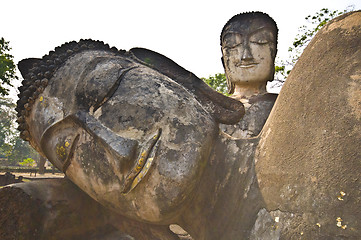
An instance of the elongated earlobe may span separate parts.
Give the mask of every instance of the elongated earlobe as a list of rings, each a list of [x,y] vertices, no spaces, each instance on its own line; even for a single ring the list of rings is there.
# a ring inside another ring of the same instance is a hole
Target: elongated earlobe
[[[226,76],[227,90],[228,94],[232,94],[234,93],[235,85],[235,84],[231,82],[227,76],[226,74]]]

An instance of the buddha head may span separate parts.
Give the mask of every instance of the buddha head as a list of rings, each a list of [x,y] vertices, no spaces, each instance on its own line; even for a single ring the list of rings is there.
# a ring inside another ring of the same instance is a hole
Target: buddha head
[[[222,62],[225,69],[227,80],[228,90],[230,94],[234,93],[237,87],[255,87],[265,89],[266,82],[273,80],[274,70],[274,63],[277,51],[277,39],[278,29],[276,24],[273,19],[264,13],[258,12],[241,13],[234,16],[227,22],[223,28],[221,35]]]
[[[165,222],[175,216],[182,208],[195,191],[203,169],[208,159],[215,136],[218,132],[217,119],[210,111],[202,99],[208,98],[194,89],[187,89],[188,83],[177,82],[159,71],[148,66],[130,52],[120,51],[96,41],[84,40],[85,41],[67,43],[40,59],[29,59],[19,62],[19,68],[25,79],[20,91],[17,109],[19,128],[22,138],[28,141],[40,153],[47,158],[81,189],[98,202],[110,209],[133,219],[155,223]]]

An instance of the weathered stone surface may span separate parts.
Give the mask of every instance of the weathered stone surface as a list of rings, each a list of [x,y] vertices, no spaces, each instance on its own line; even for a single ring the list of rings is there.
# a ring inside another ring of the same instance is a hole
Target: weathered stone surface
[[[221,35],[222,62],[224,67],[227,80],[228,93],[232,94],[231,97],[238,100],[244,104],[245,110],[245,114],[241,121],[233,125],[220,124],[220,129],[229,135],[236,138],[245,138],[256,137],[262,129],[266,121],[276,99],[277,95],[267,93],[266,88],[267,82],[273,80],[275,66],[274,65],[277,49],[277,41],[278,31],[276,23],[271,17],[264,13],[260,12],[249,12],[235,15],[224,25]]]
[[[22,182],[22,177],[17,177],[9,172],[6,172],[4,175],[0,175],[0,186],[3,186],[14,183],[18,183]]]
[[[360,118],[359,114],[360,64],[360,11],[340,17],[329,24],[318,34],[300,59],[279,97],[260,138],[243,139],[239,140],[220,135],[215,145],[206,169],[198,192],[189,208],[183,214],[179,223],[196,239],[356,239],[361,238],[360,225],[361,213],[359,208],[361,195],[360,190]]]
[[[266,14],[261,12],[248,12],[235,15],[224,25],[221,34],[221,39],[222,61],[227,79],[228,92],[235,98],[239,99],[244,98],[248,98],[253,95],[262,94],[266,93],[266,82],[273,80],[274,72],[275,71],[274,64],[277,51],[277,45],[278,29],[274,20]]]
[[[278,95],[276,94],[259,94],[261,95],[256,95],[247,99],[242,100],[245,107],[245,114],[243,118],[236,124],[232,125],[220,124],[220,129],[224,132],[233,137],[238,138],[245,138],[256,137],[261,131],[272,109]]]
[[[262,134],[255,161],[258,181],[266,209],[270,215],[279,217],[278,226],[281,230],[281,238],[286,239],[297,238],[302,236],[308,239],[315,239],[324,238],[331,239],[356,238],[361,236],[361,212],[360,208],[361,196],[361,190],[360,179],[361,167],[360,161],[361,157],[360,145],[361,139],[361,50],[361,12],[353,12],[342,16],[334,20],[322,29],[311,42],[304,52],[294,68],[281,92]],[[269,221],[265,217],[259,221]],[[274,231],[268,227],[267,231]]]
[[[107,210],[88,196],[67,179],[51,179],[10,185],[0,189],[0,238],[4,240],[22,239],[57,240],[70,239],[79,240],[83,239],[96,240],[120,240],[143,239],[178,239],[178,237],[169,230],[167,226],[155,226],[130,220]]]
[[[219,104],[221,97],[202,90],[196,77],[175,66],[163,66],[161,61],[148,59],[149,51],[142,55],[92,47],[92,40],[81,46],[70,42],[71,47],[55,50],[55,67],[43,89],[32,99],[23,93],[19,115],[24,118],[23,136],[41,153],[54,163],[87,195],[101,204],[95,211],[85,212],[86,208],[70,194],[65,199],[69,206],[62,211],[80,212],[79,219],[83,216],[97,216],[97,211],[102,212],[100,219],[106,215],[104,222],[139,239],[176,239],[167,226],[177,223],[196,240],[271,239],[357,239],[361,237],[360,186],[360,69],[360,11],[339,17],[323,28],[310,44],[292,72],[271,113],[259,137],[236,139],[220,131],[217,124],[225,119],[214,116],[220,111],[233,113],[240,102],[224,97],[225,104]],[[29,185],[23,188],[15,187],[14,195],[30,199],[34,196],[42,201],[29,204],[35,206],[32,214],[39,217],[39,223],[48,219],[50,226],[65,218],[46,219],[52,211],[41,211],[47,201],[56,202],[69,190],[50,185]],[[22,74],[45,76],[37,67],[38,61],[30,60],[36,63],[31,69],[22,69]],[[26,236],[37,233],[35,223]],[[68,232],[71,237],[79,229],[88,230],[81,227]],[[11,227],[22,222],[18,217]],[[2,230],[9,224],[6,217]],[[242,116],[243,107],[235,116]],[[172,76],[173,68],[178,69]],[[11,201],[4,204],[13,205]]]
[[[203,169],[205,158],[200,157],[209,154],[211,143],[217,130],[216,124],[211,116],[194,97],[180,85],[158,72],[128,59],[108,52],[95,50],[79,53],[66,61],[65,65],[56,71],[48,86],[41,95],[42,99],[35,102],[29,118],[31,141],[33,145],[37,145],[47,157],[66,173],[69,178],[92,197],[108,208],[127,216],[152,222],[162,221],[166,218],[172,218],[176,212],[169,209],[181,209],[185,196],[192,192]],[[154,158],[157,162],[154,171],[141,173],[148,178],[147,184],[139,184],[135,189],[127,183],[143,180],[132,173],[141,161],[145,162]],[[151,138],[158,140],[153,145]]]
[[[49,180],[37,181],[29,183],[23,183],[10,185],[0,190],[1,215],[0,234],[0,239],[83,239],[87,236],[96,239],[96,234],[101,233],[105,234],[117,230],[111,226],[107,226],[107,218],[103,213],[102,207],[83,193],[69,181],[62,179]]]
[[[41,77],[51,70],[43,86],[31,100],[22,90],[19,95],[24,102],[18,102],[18,109],[25,108],[27,112],[19,111],[19,116],[26,126],[23,130],[23,138],[65,173],[67,177],[88,195],[110,211],[129,218],[129,223],[120,222],[116,217],[117,224],[128,233],[141,239],[152,239],[154,235],[159,239],[168,239],[176,237],[168,228],[190,202],[200,179],[218,132],[218,122],[236,123],[244,113],[243,105],[212,90],[201,80],[162,55],[143,49],[136,49],[126,53],[112,50],[98,42],[87,40],[65,44],[40,60],[28,59],[19,63],[19,68],[27,80],[32,80],[32,74]],[[135,226],[135,222],[143,226],[144,222],[166,225],[162,226],[152,225],[136,232],[132,231],[130,225]],[[55,67],[47,66],[48,58],[54,59]],[[28,83],[27,89],[34,88],[34,83]],[[35,78],[35,86],[40,82]]]
[[[180,217],[177,223],[187,231],[195,239],[204,239],[208,240],[225,239],[246,239],[248,238],[259,209],[263,206],[263,201],[259,193],[255,175],[254,164],[254,150],[258,142],[257,138],[236,140],[225,135],[221,134],[216,141],[211,155],[197,191],[192,202]]]

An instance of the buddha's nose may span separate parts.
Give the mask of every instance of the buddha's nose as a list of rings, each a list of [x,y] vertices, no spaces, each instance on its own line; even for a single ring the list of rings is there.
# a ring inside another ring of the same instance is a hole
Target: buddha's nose
[[[112,156],[110,159],[114,160],[109,164],[113,165],[114,170],[117,175],[120,176],[129,171],[129,170],[133,165],[138,146],[138,141],[122,137],[116,134],[108,128],[102,124],[96,119],[92,116],[87,113],[80,112],[76,114],[76,118],[80,120],[85,126],[84,127],[94,138],[100,144],[106,149],[108,154]]]
[[[243,44],[242,45],[243,51],[241,55],[241,60],[245,61],[253,59],[253,57],[251,49],[248,43],[246,42]]]

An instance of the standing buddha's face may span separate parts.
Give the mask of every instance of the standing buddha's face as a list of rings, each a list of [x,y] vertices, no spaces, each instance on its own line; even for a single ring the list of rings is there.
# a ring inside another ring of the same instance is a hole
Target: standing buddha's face
[[[228,80],[235,84],[250,84],[262,82],[266,82],[273,79],[274,69],[274,61],[276,53],[276,34],[275,26],[271,23],[263,18],[257,17],[249,17],[241,21],[233,21],[226,27],[222,36],[222,51],[225,70]]]

